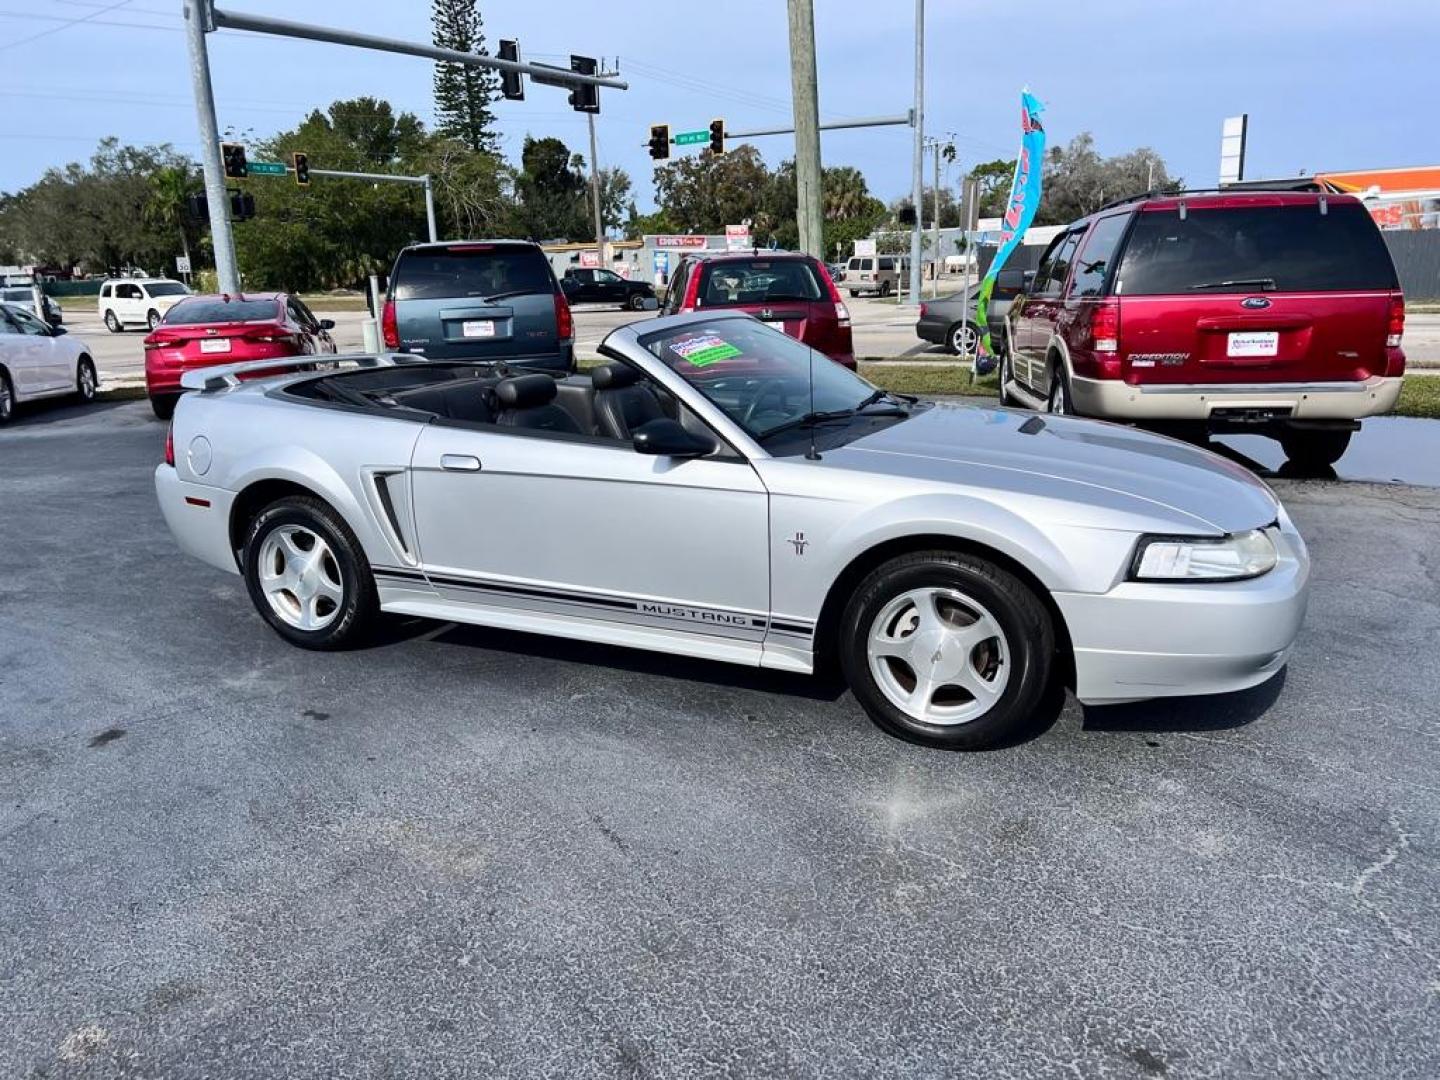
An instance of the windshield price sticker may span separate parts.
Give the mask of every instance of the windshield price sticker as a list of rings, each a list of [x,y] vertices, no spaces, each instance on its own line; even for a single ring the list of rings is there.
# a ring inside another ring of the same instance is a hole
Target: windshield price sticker
[[[741,350],[735,346],[714,335],[706,335],[687,339],[671,345],[671,350],[679,355],[694,367],[703,367],[741,355]]]

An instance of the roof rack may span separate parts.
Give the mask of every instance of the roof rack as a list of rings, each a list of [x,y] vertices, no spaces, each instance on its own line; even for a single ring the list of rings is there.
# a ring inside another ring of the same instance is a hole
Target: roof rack
[[[1207,188],[1185,189],[1174,191],[1156,189],[1137,193],[1107,203],[1094,212],[1099,212],[1145,199],[1156,198],[1180,198],[1185,196],[1242,193],[1261,191],[1283,191],[1340,194],[1339,190],[1322,181],[1311,178],[1295,178],[1297,179],[1262,181],[1244,181]]]

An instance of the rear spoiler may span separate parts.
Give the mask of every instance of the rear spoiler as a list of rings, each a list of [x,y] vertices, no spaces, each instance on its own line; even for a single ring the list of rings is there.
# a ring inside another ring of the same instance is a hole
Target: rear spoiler
[[[309,354],[271,359],[266,359],[195,369],[184,373],[181,378],[181,387],[188,390],[215,391],[239,385],[241,374],[260,371],[275,373],[313,367],[323,370],[342,364],[363,368],[386,367],[404,364],[421,364],[429,362],[426,357],[413,354],[389,353],[372,354],[356,353],[352,354]]]

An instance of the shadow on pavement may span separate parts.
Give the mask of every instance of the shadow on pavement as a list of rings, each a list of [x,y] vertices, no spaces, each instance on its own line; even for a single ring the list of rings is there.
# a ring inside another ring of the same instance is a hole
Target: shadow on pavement
[[[1084,729],[1096,731],[1172,733],[1228,730],[1248,725],[1263,716],[1278,698],[1286,682],[1288,668],[1282,668],[1275,676],[1257,687],[1232,693],[1190,697],[1164,698],[1126,704],[1103,706],[1082,706]]]

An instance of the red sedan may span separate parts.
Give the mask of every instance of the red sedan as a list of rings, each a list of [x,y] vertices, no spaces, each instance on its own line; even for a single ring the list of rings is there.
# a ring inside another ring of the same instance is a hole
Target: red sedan
[[[160,325],[144,339],[148,396],[157,418],[169,419],[180,394],[181,374],[194,368],[300,355],[336,353],[336,347],[329,333],[334,326],[333,320],[316,318],[298,297],[284,292],[188,296],[169,309]]]

